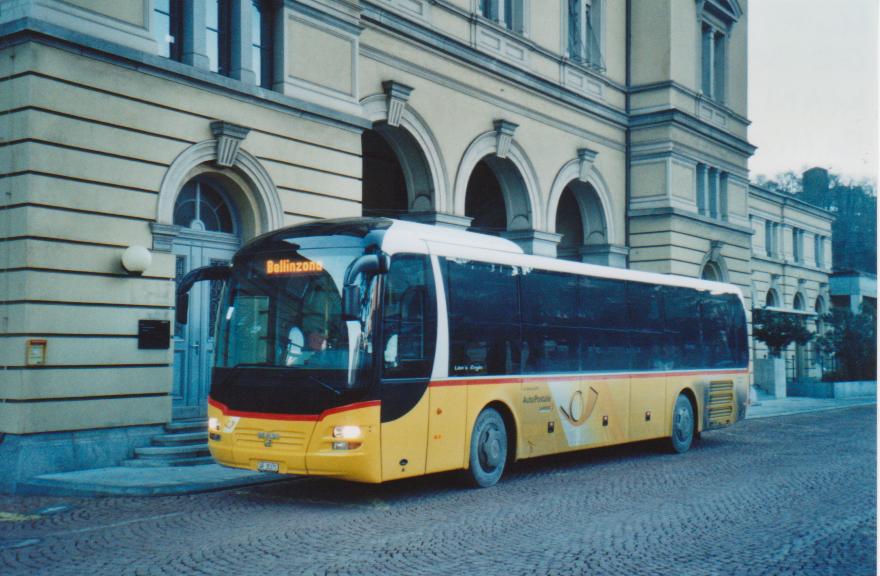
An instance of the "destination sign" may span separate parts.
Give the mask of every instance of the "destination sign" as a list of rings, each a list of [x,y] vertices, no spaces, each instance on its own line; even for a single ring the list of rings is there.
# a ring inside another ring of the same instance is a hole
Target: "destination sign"
[[[288,259],[281,259],[279,260],[267,260],[265,264],[265,271],[266,275],[287,275],[310,274],[323,272],[324,268],[323,263],[319,261],[296,261]]]

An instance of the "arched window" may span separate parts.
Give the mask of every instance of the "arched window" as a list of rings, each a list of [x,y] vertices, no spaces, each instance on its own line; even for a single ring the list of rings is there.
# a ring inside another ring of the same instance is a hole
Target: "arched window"
[[[765,307],[778,307],[778,298],[777,294],[775,290],[771,288],[768,292],[766,298],[766,302]]]
[[[795,310],[799,310],[801,311],[805,310],[805,303],[803,295],[801,293],[797,293],[794,298],[793,302],[793,306]]]
[[[219,186],[204,177],[198,177],[189,181],[182,189],[176,201],[174,211],[173,224],[200,231],[221,232],[233,234],[238,233],[232,210]]]
[[[705,280],[718,281],[722,281],[722,274],[720,269],[717,263],[710,261],[705,263],[705,265],[701,274],[701,278]]]

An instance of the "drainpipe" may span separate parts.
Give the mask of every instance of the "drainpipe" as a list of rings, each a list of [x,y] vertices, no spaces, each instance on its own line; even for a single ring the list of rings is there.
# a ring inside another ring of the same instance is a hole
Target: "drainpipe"
[[[625,134],[625,192],[624,221],[624,241],[626,249],[630,249],[630,222],[628,213],[631,195],[631,129],[629,125],[630,111],[631,62],[631,54],[632,0],[626,0],[625,65],[625,108],[627,119],[627,124]],[[630,257],[629,250],[627,250],[626,261],[626,268],[630,268]]]

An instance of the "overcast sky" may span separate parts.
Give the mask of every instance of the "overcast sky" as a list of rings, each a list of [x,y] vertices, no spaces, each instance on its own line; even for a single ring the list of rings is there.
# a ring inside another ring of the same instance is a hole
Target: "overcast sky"
[[[752,122],[748,140],[759,148],[749,162],[752,179],[761,174],[769,176],[788,170],[799,172],[805,167],[822,166],[834,172],[859,179],[869,178],[876,182],[878,162],[878,57],[877,52],[878,0],[749,0],[749,117]]]

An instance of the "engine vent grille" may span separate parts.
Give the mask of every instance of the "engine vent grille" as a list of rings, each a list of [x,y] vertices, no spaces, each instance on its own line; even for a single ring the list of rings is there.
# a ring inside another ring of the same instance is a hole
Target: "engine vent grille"
[[[734,382],[731,380],[721,380],[719,381],[711,381],[706,390],[706,421],[707,427],[711,428],[725,426],[729,425],[733,423],[736,405],[735,404]]]

